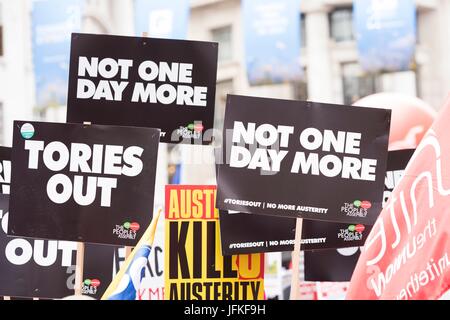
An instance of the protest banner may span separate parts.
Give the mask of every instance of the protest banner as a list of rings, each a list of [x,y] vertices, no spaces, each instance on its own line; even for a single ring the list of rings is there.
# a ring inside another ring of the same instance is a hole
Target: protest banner
[[[166,190],[166,228],[165,251],[165,299],[170,300],[260,300],[264,298],[264,254],[249,254],[234,256],[223,256],[220,249],[219,213],[215,206],[216,186],[206,186],[167,185]]]
[[[161,128],[161,142],[207,144],[211,141],[203,141],[203,134],[207,129],[213,129],[218,43],[178,40],[155,39],[151,38],[84,34],[72,34],[69,81],[67,122],[81,123],[88,121],[95,124]]]
[[[346,223],[373,224],[381,208],[385,172],[386,168],[390,116],[391,110],[330,105],[320,103],[271,99],[228,95],[224,127],[222,154],[225,163],[219,164],[218,177],[218,190],[216,206],[220,209],[251,213]]]

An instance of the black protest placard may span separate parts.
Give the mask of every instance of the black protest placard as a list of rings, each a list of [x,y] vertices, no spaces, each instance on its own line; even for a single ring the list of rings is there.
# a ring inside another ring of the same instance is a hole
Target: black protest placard
[[[0,296],[51,298],[62,298],[73,294],[73,290],[75,281],[75,264],[77,245],[75,242],[62,241],[54,241],[27,239],[12,237],[7,237],[9,195],[4,194],[0,194],[0,283]]]
[[[220,211],[220,220],[222,251],[224,255],[229,255],[247,253],[281,251],[294,251],[296,219],[290,218],[239,213],[230,214],[225,211]],[[327,222],[304,219],[302,223],[302,231],[301,250],[311,250],[363,246],[372,226],[370,225]],[[414,152],[413,148],[408,150],[389,151],[385,181],[383,203],[386,202],[392,190],[398,183],[409,160]]]
[[[219,164],[217,205],[218,209],[252,213],[346,223],[373,224],[381,209],[390,122],[390,110],[370,108],[359,108],[318,103],[228,95],[224,126],[222,153],[225,163]]]
[[[67,122],[83,123],[87,121],[97,124],[161,128],[161,142],[176,143],[182,142],[186,143],[207,144],[211,139],[203,139],[203,132],[213,128],[218,47],[217,43],[207,42],[86,34],[72,34],[68,99]]]
[[[348,247],[350,248],[333,249],[306,251],[304,253],[304,271],[305,281],[327,281],[335,282],[350,281],[352,275],[360,254],[360,247]]]
[[[156,163],[160,131],[156,129],[146,128],[14,121],[10,215],[7,235],[26,237],[120,245],[134,246],[151,221],[152,217]]]

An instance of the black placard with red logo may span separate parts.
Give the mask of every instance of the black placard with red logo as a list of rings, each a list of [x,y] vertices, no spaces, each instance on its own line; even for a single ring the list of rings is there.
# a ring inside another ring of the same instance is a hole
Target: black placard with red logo
[[[72,35],[69,80],[67,122],[83,123],[87,121],[96,124],[161,128],[161,142],[174,143],[198,143],[209,144],[212,138],[204,138],[205,131],[213,128],[218,47],[217,43],[209,42],[191,41],[74,33]]]
[[[160,129],[145,128],[15,121],[13,138],[10,213],[8,228],[8,235],[25,237],[86,242],[105,244],[134,246],[149,224],[152,218],[156,164]]]
[[[229,255],[246,253],[265,252],[292,251],[294,246],[296,219],[240,213],[229,213],[220,211],[220,222],[222,249],[223,255]],[[303,219],[301,250],[311,250],[363,246],[372,227],[371,225],[325,222]],[[384,197],[383,201],[386,202],[391,192],[402,176],[403,171],[414,151],[410,150],[389,151],[388,156],[387,169],[385,179]]]
[[[218,190],[216,207],[222,210],[230,210],[247,213],[272,215],[282,217],[298,217],[308,219],[344,223],[373,224],[381,210],[386,163],[391,111],[384,109],[349,107],[310,102],[284,100],[228,95],[225,117],[221,160],[225,162],[218,165]]]

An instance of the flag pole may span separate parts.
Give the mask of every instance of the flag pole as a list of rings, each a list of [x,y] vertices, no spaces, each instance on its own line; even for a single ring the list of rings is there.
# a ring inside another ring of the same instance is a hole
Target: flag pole
[[[76,261],[75,277],[75,281],[74,294],[77,296],[82,295],[83,274],[84,268],[84,260],[85,244],[82,242],[77,242]]]

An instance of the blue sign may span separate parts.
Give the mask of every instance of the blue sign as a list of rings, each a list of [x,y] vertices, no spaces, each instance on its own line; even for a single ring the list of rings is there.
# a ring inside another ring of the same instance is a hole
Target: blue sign
[[[190,0],[135,0],[135,5],[134,9],[135,15],[135,34],[140,37],[145,31],[149,37],[171,39],[186,39],[188,27],[190,8]]]
[[[363,69],[370,72],[387,71],[400,71],[409,70],[414,58],[416,38],[416,13],[415,2],[412,0],[356,0],[354,3],[354,25],[356,29],[356,34],[360,63]]]
[[[245,58],[248,78],[250,85],[257,85],[275,83],[279,83],[300,80],[302,76],[302,70],[300,64],[301,35],[300,28],[300,0],[243,0],[242,3],[245,44]]]
[[[33,61],[35,76],[36,103],[39,108],[44,108],[50,106],[59,106],[66,105],[68,88],[68,81],[70,50],[71,32],[80,32],[81,28],[82,5],[85,0],[33,0],[32,5],[32,37]]]

